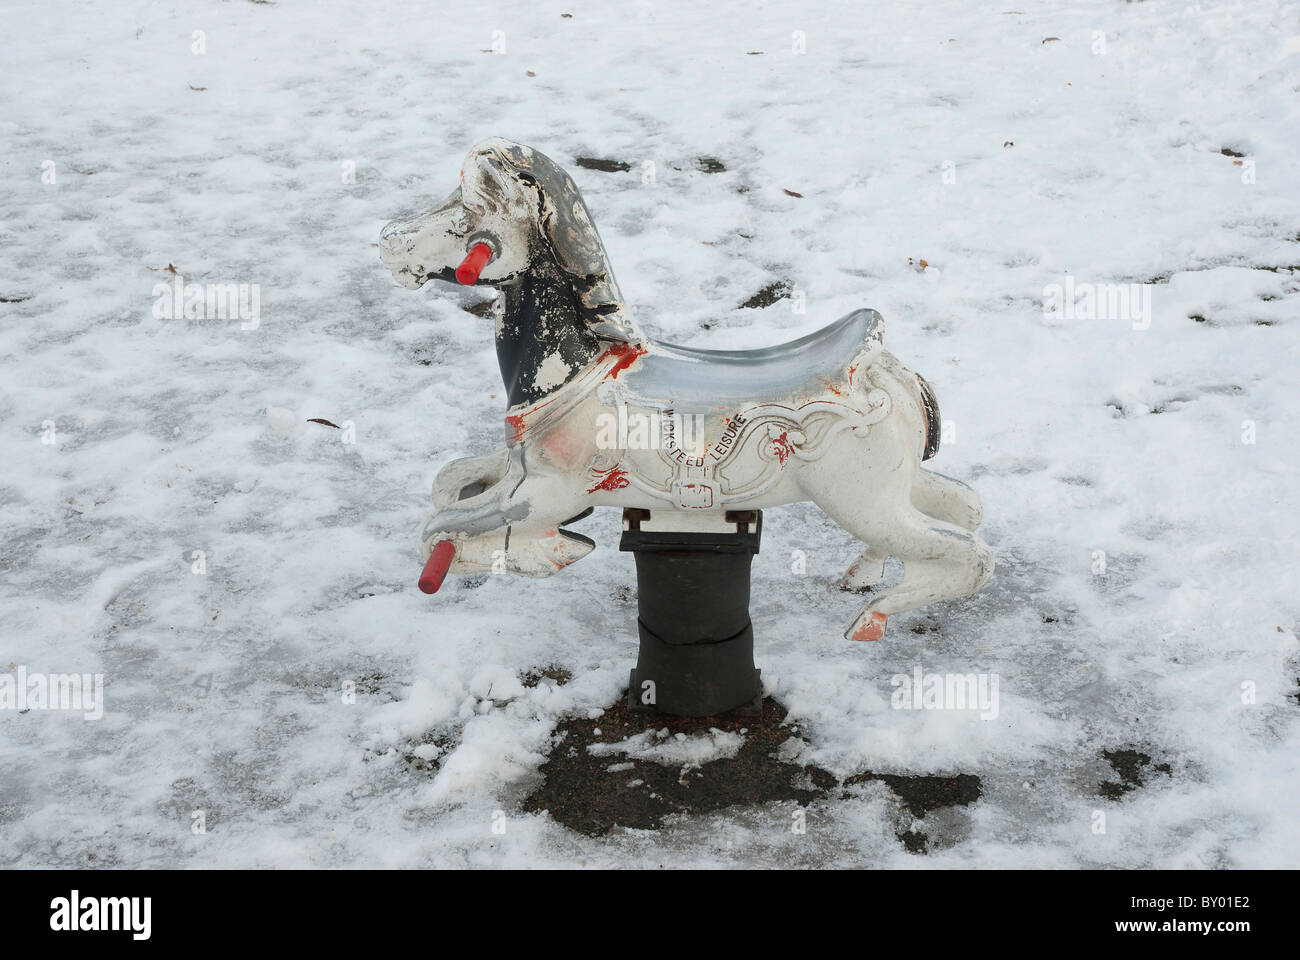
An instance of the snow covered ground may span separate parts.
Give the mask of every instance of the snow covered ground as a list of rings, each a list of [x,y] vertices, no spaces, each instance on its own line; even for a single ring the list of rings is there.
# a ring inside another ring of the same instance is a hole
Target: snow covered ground
[[[1296,341],[1300,254],[1300,9],[1295,2],[965,2],[634,3],[176,2],[6,3],[0,94],[0,672],[103,674],[105,714],[0,708],[0,864],[155,866],[837,865],[1294,867],[1300,860],[1300,753]],[[861,602],[835,588],[855,545],[810,504],[769,511],[754,576],[757,661],[810,744],[801,759],[837,773],[976,774],[981,800],[927,820],[933,850],[916,856],[895,838],[909,821],[883,784],[809,807],[806,833],[792,832],[789,807],[728,810],[651,831],[583,837],[521,808],[559,717],[600,709],[619,697],[635,654],[634,573],[611,510],[574,527],[599,541],[598,552],[552,580],[453,580],[432,600],[416,591],[415,535],[439,464],[499,447],[503,402],[488,323],[464,312],[472,295],[432,284],[418,295],[397,287],[373,248],[381,226],[447,195],[469,145],[491,135],[531,144],[567,166],[584,192],[628,299],[652,336],[709,347],[760,346],[796,337],[863,305],[885,314],[888,348],[934,383],[949,432],[934,467],[978,488],[999,569],[977,597],[895,617],[877,645],[840,638]],[[999,711],[893,710],[891,677],[925,672],[998,675]],[[257,284],[261,321],[156,316],[170,264],[190,284]],[[1044,317],[1045,287],[1150,283],[1150,316]],[[1100,752],[1127,747],[1169,768],[1116,800],[1097,793],[1112,774]],[[738,306],[777,280],[802,293],[807,308]],[[519,675],[554,664],[573,673],[568,684],[522,687]],[[577,156],[625,161],[625,173],[577,168]]]

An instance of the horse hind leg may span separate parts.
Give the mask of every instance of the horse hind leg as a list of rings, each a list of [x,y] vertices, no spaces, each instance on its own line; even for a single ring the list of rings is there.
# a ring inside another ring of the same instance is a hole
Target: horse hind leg
[[[911,504],[923,514],[973,532],[982,520],[982,505],[977,493],[964,483],[922,468],[918,470],[910,492]],[[841,589],[852,592],[862,592],[879,584],[884,579],[884,567],[887,553],[870,545],[848,569],[841,580]]]
[[[911,491],[911,501],[913,506],[922,513],[973,532],[982,521],[982,505],[978,494],[966,484],[932,471],[923,468],[918,470]]]
[[[992,552],[984,542],[974,534],[957,526],[925,515],[913,509],[897,519],[892,531],[880,531],[873,541],[903,561],[904,576],[901,582],[880,592],[866,605],[845,634],[846,638],[856,640],[876,640],[882,638],[888,616],[927,604],[971,594],[980,588],[992,574],[994,567]]]
[[[883,580],[886,555],[872,547],[868,546],[862,553],[849,567],[841,579],[840,585],[843,590],[851,592],[861,592],[877,585]]]
[[[993,553],[979,537],[960,526],[924,514],[912,506],[901,489],[896,497],[883,497],[874,502],[870,511],[856,504],[818,503],[828,516],[859,539],[871,545],[863,556],[895,555],[903,562],[904,576],[899,583],[882,590],[867,603],[844,636],[856,640],[879,640],[883,635],[888,617],[923,605],[974,593],[993,573]]]

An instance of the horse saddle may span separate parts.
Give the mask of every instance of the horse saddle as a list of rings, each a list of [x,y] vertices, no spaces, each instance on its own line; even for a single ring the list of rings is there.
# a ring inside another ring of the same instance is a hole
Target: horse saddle
[[[653,341],[649,352],[640,363],[617,378],[625,397],[638,397],[686,410],[730,410],[748,401],[811,398],[839,391],[847,380],[849,367],[865,350],[878,349],[883,338],[883,317],[873,309],[859,309],[810,334],[782,344],[750,350],[708,350]]]

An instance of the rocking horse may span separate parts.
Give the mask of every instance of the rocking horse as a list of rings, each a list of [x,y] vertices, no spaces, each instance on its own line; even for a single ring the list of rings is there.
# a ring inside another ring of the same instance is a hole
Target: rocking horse
[[[903,562],[903,580],[874,593],[844,634],[849,640],[880,640],[890,615],[976,591],[993,573],[992,551],[973,532],[981,520],[981,500],[968,486],[920,467],[939,450],[940,416],[931,386],[883,349],[884,321],[875,310],[859,309],[820,330],[782,345],[744,351],[698,349],[649,340],[626,308],[595,227],[575,183],[554,161],[528,147],[498,138],[476,145],[461,168],[460,185],[442,205],[419,217],[391,222],[381,231],[381,258],[399,283],[414,290],[432,279],[501,289],[493,306],[497,355],[508,398],[504,448],[488,455],[451,461],[433,483],[434,508],[419,537],[426,564],[419,586],[431,594],[447,575],[506,570],[529,577],[551,576],[590,553],[595,542],[565,528],[598,507],[622,507],[668,530],[703,531],[767,507],[810,500],[866,546],[841,581],[845,589],[862,591],[881,583],[887,555]],[[658,425],[658,432],[608,430],[634,418]]]

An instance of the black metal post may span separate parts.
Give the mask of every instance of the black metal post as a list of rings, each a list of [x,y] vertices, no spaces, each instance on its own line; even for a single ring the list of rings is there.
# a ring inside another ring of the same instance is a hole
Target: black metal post
[[[650,511],[626,508],[620,550],[634,553],[637,571],[640,648],[637,665],[631,672],[628,700],[630,710],[696,717],[714,715],[744,706],[761,707],[761,677],[753,662],[753,631],[748,609],[752,558],[760,549],[762,511],[728,511],[724,517],[730,529],[699,531],[644,529]]]

